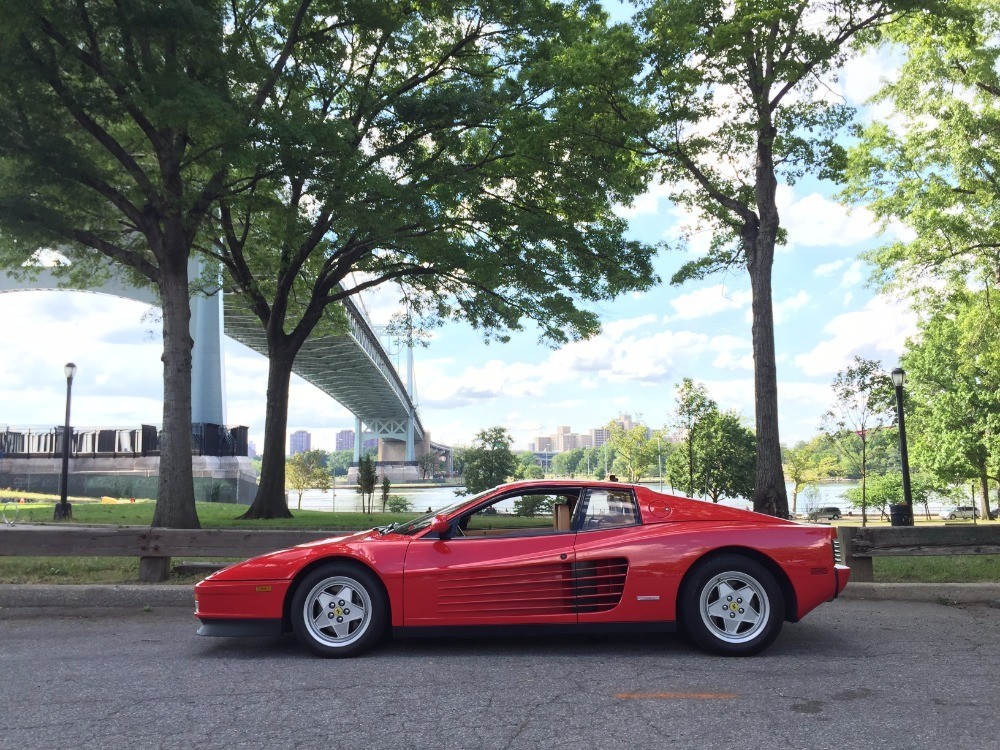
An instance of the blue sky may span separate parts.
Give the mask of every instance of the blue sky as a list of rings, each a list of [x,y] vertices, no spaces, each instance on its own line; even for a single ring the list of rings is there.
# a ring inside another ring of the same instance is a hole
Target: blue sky
[[[422,422],[436,441],[454,445],[468,444],[479,429],[501,424],[510,430],[518,449],[566,424],[578,433],[603,425],[622,412],[638,415],[652,428],[668,423],[677,385],[684,376],[703,382],[721,407],[736,409],[753,425],[753,393],[748,280],[735,272],[676,287],[663,284],[644,294],[630,295],[599,307],[604,329],[599,337],[554,350],[540,346],[530,328],[507,344],[485,344],[478,333],[458,323],[435,331],[428,347],[416,351],[415,375]],[[881,360],[889,370],[895,365],[906,338],[915,331],[915,317],[903,302],[875,294],[866,285],[869,272],[858,253],[898,236],[892,231],[880,237],[864,207],[849,211],[833,199],[834,187],[812,179],[779,190],[781,218],[790,240],[776,255],[773,281],[776,321],[781,438],[786,444],[813,436],[831,400],[830,381],[856,354]],[[73,423],[80,426],[126,426],[161,422],[161,341],[155,311],[143,304],[82,292],[20,292],[0,295],[0,426],[51,426],[62,422],[65,384],[62,365],[71,359],[80,367],[74,386]],[[252,441],[262,444],[266,360],[231,340],[226,347],[227,420],[249,426]],[[289,411],[289,432],[303,428],[313,433],[313,446],[332,450],[336,431],[353,426],[353,416],[337,403],[295,377]],[[664,190],[655,185],[631,207],[622,207],[635,237],[653,242],[674,237],[690,218],[666,199]],[[889,56],[872,54],[851,62],[832,86],[850,104],[860,107],[893,70]],[[365,303],[375,323],[384,322],[398,300],[389,287],[370,296]],[[656,260],[657,271],[665,281],[689,254],[664,251]],[[695,254],[708,245],[707,235],[696,235],[687,253]],[[878,109],[866,108],[863,118],[879,117]]]

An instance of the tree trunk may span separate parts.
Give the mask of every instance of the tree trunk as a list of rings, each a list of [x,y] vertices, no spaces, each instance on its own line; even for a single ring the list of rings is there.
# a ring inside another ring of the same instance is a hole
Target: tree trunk
[[[867,436],[862,428],[861,435],[861,444],[862,448],[861,455],[861,487],[862,509],[862,525],[864,528],[867,524],[867,497],[866,490],[867,468]]]
[[[788,518],[788,502],[783,473],[778,420],[778,402],[772,292],[772,266],[779,225],[776,197],[777,184],[773,156],[773,147],[776,131],[766,111],[762,111],[755,169],[755,193],[759,220],[757,226],[746,226],[743,235],[752,295],[752,344],[754,360],[756,439],[757,456],[753,505],[755,511],[783,518]]]
[[[694,498],[694,446],[693,442],[694,438],[694,425],[692,421],[689,427],[688,434],[688,476],[689,480],[688,485],[688,497]]]
[[[980,498],[981,506],[980,511],[984,520],[989,520],[989,480],[985,461],[980,465]]]
[[[191,395],[193,342],[190,335],[190,307],[186,252],[172,252],[168,261],[161,259],[159,288],[163,309],[163,428],[160,438],[160,461],[157,496],[152,525],[157,527],[180,528],[201,528],[195,505],[192,464],[192,406]]]
[[[257,494],[251,506],[240,518],[253,519],[292,518],[287,502],[285,491],[285,445],[288,411],[288,402],[294,354],[278,351],[278,347],[270,345],[264,440],[260,481]]]
[[[755,511],[783,518],[788,518],[788,503],[782,468],[778,421],[777,386],[771,284],[771,260],[773,253],[773,240],[769,253],[754,253],[754,262],[748,264],[752,291],[752,342],[754,362],[756,446],[757,456],[753,505]]]

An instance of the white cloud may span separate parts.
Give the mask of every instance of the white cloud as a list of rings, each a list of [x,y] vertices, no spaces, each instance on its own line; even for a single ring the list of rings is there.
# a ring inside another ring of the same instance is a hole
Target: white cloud
[[[684,320],[689,320],[708,316],[729,310],[741,309],[751,303],[751,292],[747,290],[740,290],[734,291],[728,290],[724,284],[716,284],[674,298],[669,302],[675,311],[673,318]]]
[[[773,309],[774,321],[776,325],[783,323],[787,315],[795,312],[801,309],[809,302],[811,298],[809,294],[803,290],[791,297],[776,303]]]
[[[710,251],[713,234],[708,223],[700,213],[695,209],[676,204],[670,204],[667,209],[666,214],[669,218],[669,228],[665,231],[663,236],[669,241],[679,244],[683,244],[688,256],[692,258],[704,256]]]
[[[863,270],[864,266],[861,261],[854,261],[841,278],[841,286],[848,287],[856,285],[862,281],[864,277]]]
[[[674,377],[676,361],[693,359],[710,347],[709,336],[695,332],[665,330],[645,335],[636,334],[635,330],[657,319],[652,315],[625,320],[606,326],[601,335],[589,340],[573,342],[553,352],[541,362],[506,362],[496,358],[475,366],[468,366],[458,373],[450,362],[428,360],[421,363],[418,374],[421,383],[420,400],[422,405],[441,408],[465,405],[501,398],[542,397],[553,386],[565,384],[596,390],[603,383],[629,383],[638,384],[661,383]]]
[[[669,194],[673,188],[657,181],[651,184],[646,192],[636,197],[630,206],[616,205],[613,210],[622,217],[630,219],[640,215],[655,215],[661,213],[660,206],[661,201],[669,201]]]
[[[916,315],[904,303],[879,296],[869,301],[864,309],[837,315],[824,326],[823,330],[828,337],[809,352],[795,357],[795,364],[807,375],[832,375],[846,366],[854,355],[894,362],[902,352],[906,339],[916,333]]]
[[[886,84],[897,79],[902,60],[899,50],[889,47],[880,46],[876,49],[868,51],[860,55],[852,56],[846,61],[840,73],[839,90],[851,106],[862,106]]]
[[[787,230],[789,244],[809,247],[854,246],[878,235],[881,231],[873,214],[865,207],[848,208],[815,192],[797,199],[791,186],[778,186],[777,198],[782,226]]]
[[[842,267],[848,262],[844,259],[834,261],[819,265],[814,270],[814,275],[819,276],[826,276],[831,275]]]
[[[719,352],[712,362],[713,367],[726,370],[753,370],[753,360],[750,339],[740,338],[730,335],[721,335],[713,338],[708,343],[707,347],[710,351]]]

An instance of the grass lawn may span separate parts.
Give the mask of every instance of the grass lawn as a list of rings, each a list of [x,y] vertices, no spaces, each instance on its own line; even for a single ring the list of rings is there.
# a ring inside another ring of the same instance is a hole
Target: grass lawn
[[[877,557],[873,559],[875,582],[902,582],[923,583],[986,582],[995,583],[1000,582],[1000,555],[953,555],[949,556]]]

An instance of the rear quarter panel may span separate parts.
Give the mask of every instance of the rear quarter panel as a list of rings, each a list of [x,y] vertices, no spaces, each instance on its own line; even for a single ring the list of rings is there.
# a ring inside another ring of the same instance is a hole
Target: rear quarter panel
[[[788,613],[790,619],[797,620],[821,603],[837,595],[830,528],[784,523],[757,524],[752,522],[726,521],[675,521],[649,524],[620,531],[599,531],[578,533],[576,552],[578,561],[620,555],[629,559],[629,574],[620,605],[611,612],[580,616],[580,622],[661,620],[672,621],[677,619],[677,595],[685,575],[700,560],[709,555],[730,551],[764,558],[774,568],[783,572],[794,594]]]

